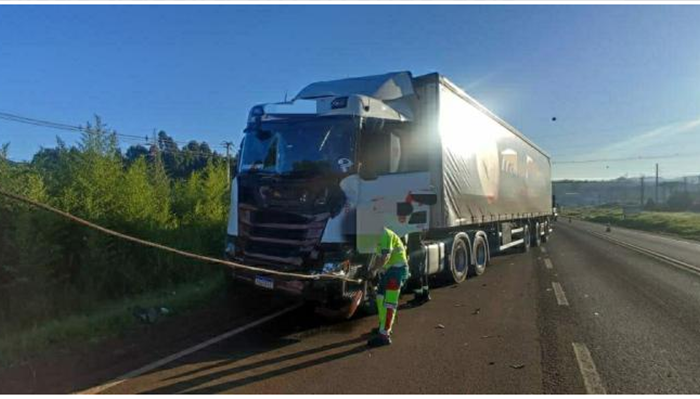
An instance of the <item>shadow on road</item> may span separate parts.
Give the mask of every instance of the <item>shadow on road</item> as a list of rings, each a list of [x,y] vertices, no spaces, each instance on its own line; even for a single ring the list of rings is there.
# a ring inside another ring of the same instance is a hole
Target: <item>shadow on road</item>
[[[263,380],[340,359],[358,353],[366,351],[365,336],[339,342],[297,352],[225,369],[199,376],[146,392],[153,394],[178,393],[218,393]],[[348,346],[354,346],[347,350],[284,367],[268,371],[210,386],[197,389],[192,389],[216,380],[241,373],[277,364],[307,356],[342,348]],[[216,369],[239,362],[241,359],[223,361],[173,376],[167,380],[179,379],[188,375],[194,375],[209,370]]]

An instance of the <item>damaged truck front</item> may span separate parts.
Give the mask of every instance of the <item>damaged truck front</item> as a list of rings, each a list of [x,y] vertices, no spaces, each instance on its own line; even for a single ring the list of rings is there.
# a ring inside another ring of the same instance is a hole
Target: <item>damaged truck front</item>
[[[360,200],[360,171],[370,179],[397,163],[399,153],[392,157],[387,145],[391,145],[391,132],[403,129],[410,121],[409,117],[389,106],[413,95],[410,76],[391,74],[372,78],[349,79],[340,84],[336,82],[323,82],[307,86],[292,102],[258,105],[251,109],[240,149],[237,174],[232,183],[231,204],[226,251],[227,258],[238,262],[279,271],[309,274],[334,274],[355,279],[363,278],[371,254],[357,251],[357,205]],[[351,314],[364,296],[366,285],[326,279],[298,279],[230,270],[231,276],[265,289],[271,289],[299,295],[333,309],[346,309]]]
[[[270,270],[309,275],[330,274],[364,281],[352,284],[338,279],[303,279],[228,269],[228,277],[265,289],[295,294],[349,318],[361,302],[370,306],[371,290],[366,280],[374,246],[384,226],[402,236],[409,251],[409,268],[413,276],[441,274],[459,284],[469,275],[482,274],[492,254],[512,247],[526,249],[547,239],[550,231],[551,190],[549,157],[514,128],[498,118],[438,73],[414,77],[408,71],[381,75],[314,83],[306,87],[291,102],[257,105],[251,109],[239,153],[238,170],[232,184],[226,256],[233,261]]]

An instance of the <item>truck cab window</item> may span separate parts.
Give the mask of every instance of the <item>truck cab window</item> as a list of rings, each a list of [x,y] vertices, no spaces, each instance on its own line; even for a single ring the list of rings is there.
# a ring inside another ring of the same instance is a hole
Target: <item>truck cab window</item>
[[[375,123],[369,122],[362,132],[360,144],[360,159],[367,173],[373,175],[380,175],[423,171],[427,171],[427,149],[425,145],[412,129],[412,125],[402,122],[393,123],[384,121],[384,123]]]
[[[278,145],[278,137],[274,137],[268,149],[266,156],[264,160],[263,166],[263,170],[274,169],[277,163],[278,151],[277,149]]]
[[[366,174],[376,176],[388,174],[390,170],[390,144],[389,135],[378,132],[365,132],[361,138],[360,147],[362,168]]]

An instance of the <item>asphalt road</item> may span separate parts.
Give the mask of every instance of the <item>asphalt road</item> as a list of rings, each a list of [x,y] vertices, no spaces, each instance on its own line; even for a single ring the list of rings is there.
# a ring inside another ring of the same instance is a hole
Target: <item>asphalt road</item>
[[[368,331],[377,323],[371,316],[334,324],[321,322],[303,307],[261,324],[100,391],[107,393],[602,393],[700,393],[700,274],[619,243],[631,244],[692,265],[700,264],[700,244],[616,228],[607,234],[603,226],[560,219],[549,242],[524,254],[512,253],[495,258],[484,275],[456,286],[445,286],[432,290],[433,301],[421,307],[400,309],[392,346],[369,350],[365,345]],[[268,303],[252,298],[241,298],[236,306],[257,301],[258,307],[244,316],[224,317],[217,325],[218,310],[202,317],[201,323],[210,326],[185,340],[152,342],[153,351],[137,346],[139,353],[153,354],[129,361],[127,353],[118,364],[99,366],[100,362],[72,363],[71,380],[59,386],[51,384],[50,367],[33,378],[46,382],[33,392],[72,392],[92,387],[202,341],[285,307],[283,302]],[[181,323],[176,327],[187,332],[193,326]],[[9,392],[26,392],[19,384]],[[4,379],[0,371],[0,392]],[[195,318],[187,322],[200,324]]]
[[[366,348],[367,333],[375,326],[375,318],[371,317],[330,325],[317,325],[304,309],[286,315],[254,331],[220,343],[154,372],[119,385],[106,392],[115,393],[358,393],[541,392],[542,384],[536,302],[537,289],[535,259],[535,252],[526,255],[501,257],[486,275],[457,286],[440,288],[433,292],[433,301],[423,307],[399,310],[393,346],[372,350]]]
[[[552,279],[561,283],[570,303],[568,311],[557,313],[548,311],[544,302],[544,329],[567,330],[561,333],[568,336],[572,342],[586,342],[603,383],[608,393],[700,393],[700,277],[696,274],[610,242],[586,232],[604,233],[604,227],[585,223],[562,223],[557,224],[557,236],[550,247],[549,256],[554,267],[550,272]],[[621,229],[613,227],[611,233],[615,239],[652,248],[670,257],[678,257],[696,263],[700,260],[700,244]]]

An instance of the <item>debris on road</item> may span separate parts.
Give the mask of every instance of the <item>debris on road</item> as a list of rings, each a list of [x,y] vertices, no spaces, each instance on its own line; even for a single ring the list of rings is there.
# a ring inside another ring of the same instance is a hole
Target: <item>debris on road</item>
[[[481,339],[495,338],[499,338],[502,336],[498,335],[484,335],[480,337],[482,338]]]
[[[435,327],[438,329],[445,329],[445,326],[443,324],[439,324]]]
[[[525,365],[523,364],[514,364],[510,365],[511,368],[516,369],[521,369],[525,367]]]
[[[480,308],[476,308],[472,313],[472,315],[478,315],[480,312]]]

